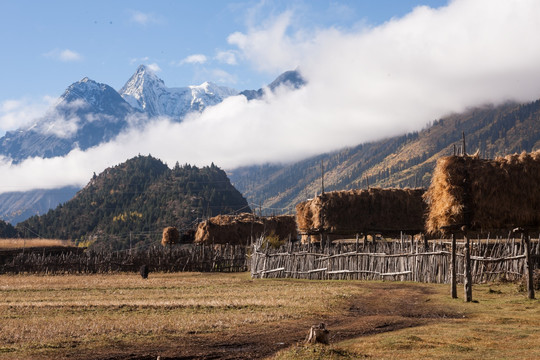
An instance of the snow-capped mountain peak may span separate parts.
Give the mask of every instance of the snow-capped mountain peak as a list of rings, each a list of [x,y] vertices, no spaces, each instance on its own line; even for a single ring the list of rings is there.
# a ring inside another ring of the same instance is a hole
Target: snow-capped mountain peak
[[[148,103],[147,99],[159,97],[159,94],[165,92],[166,87],[163,80],[158,77],[151,69],[144,65],[140,65],[132,76],[120,90],[119,92],[124,99],[134,108],[144,111],[154,111],[154,106]]]
[[[123,102],[118,93],[111,87],[105,84],[97,82],[86,77],[81,80],[70,85],[59,99],[54,107],[71,106],[76,103],[93,108],[93,111],[114,111],[113,104],[115,105],[119,102]]]
[[[164,81],[157,76],[151,69],[144,65],[140,65],[135,72],[118,93],[123,94],[135,94],[141,92],[145,86],[148,87],[165,87]]]
[[[185,87],[171,88],[166,87],[163,81],[158,77],[147,66],[141,65],[119,92],[124,99],[133,107],[143,111],[152,116],[167,116],[177,120],[181,120],[189,113],[195,111],[201,111],[208,106],[216,105],[222,101],[227,97],[238,94],[237,90],[217,85],[209,82],[205,82],[200,85],[194,85]]]
[[[77,147],[83,150],[114,138],[119,132],[128,126],[128,117],[137,113],[115,90],[106,84],[98,83],[86,77],[81,80],[71,84],[52,107],[41,117],[35,120],[30,126],[6,133],[4,137],[0,138],[0,154],[12,159],[16,163],[30,157],[53,157],[67,154],[71,150]]]

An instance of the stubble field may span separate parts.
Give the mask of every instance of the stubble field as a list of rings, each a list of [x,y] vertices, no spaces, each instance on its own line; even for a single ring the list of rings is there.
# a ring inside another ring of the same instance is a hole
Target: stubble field
[[[462,299],[450,299],[448,285],[438,285],[392,282],[274,280],[252,280],[247,273],[225,274],[179,273],[172,274],[152,273],[147,281],[134,274],[64,276],[0,275],[0,359],[157,359],[237,359],[260,358],[295,359],[420,358],[540,358],[540,306],[538,300],[528,300],[515,284],[496,284],[475,286],[473,295],[477,303],[464,303]],[[303,342],[311,325],[324,321],[330,331],[331,346],[305,346]]]

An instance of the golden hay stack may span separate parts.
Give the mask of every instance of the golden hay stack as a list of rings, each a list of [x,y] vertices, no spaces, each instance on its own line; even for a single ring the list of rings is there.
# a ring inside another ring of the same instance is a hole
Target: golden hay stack
[[[426,222],[426,231],[431,234],[444,233],[445,228],[465,226],[474,231],[486,231],[509,230],[516,227],[536,228],[540,226],[540,151],[529,154],[525,153],[511,155],[490,160],[482,159],[475,156],[460,157],[456,156],[445,157],[438,160],[432,179],[431,185],[425,195],[425,199],[428,204],[428,214]]]
[[[290,215],[275,216],[269,217],[261,217],[247,213],[243,213],[238,215],[218,215],[200,223],[195,234],[195,242],[199,243],[216,244],[246,244],[251,237],[257,238],[264,234],[267,235],[273,234],[277,235],[280,239],[285,240],[290,236],[294,241],[297,236],[296,226],[294,216]]]
[[[301,203],[296,206],[298,228],[301,233],[314,234],[322,232],[326,234],[333,234],[350,235],[358,233],[377,232],[390,234],[402,231],[409,232],[423,232],[425,207],[422,197],[424,189],[388,189],[372,188],[367,190],[359,190],[337,191],[326,193],[315,198]]]
[[[180,237],[178,229],[174,227],[167,227],[163,229],[162,239],[161,244],[164,246],[175,244],[179,242]]]

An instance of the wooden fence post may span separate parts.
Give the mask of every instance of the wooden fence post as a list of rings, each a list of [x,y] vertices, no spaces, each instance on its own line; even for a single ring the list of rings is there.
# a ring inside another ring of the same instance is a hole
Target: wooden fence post
[[[472,302],[472,277],[471,270],[470,247],[470,242],[465,226],[463,232],[465,243],[465,274],[464,278],[465,302]]]
[[[527,277],[528,299],[535,299],[535,295],[533,279],[534,267],[532,262],[531,253],[531,249],[530,238],[528,232],[524,232],[526,233],[522,233],[522,241],[524,238],[525,244],[526,267]]]
[[[454,233],[452,233],[452,242],[451,263],[451,294],[452,298],[457,298],[457,279],[456,258],[456,238]]]

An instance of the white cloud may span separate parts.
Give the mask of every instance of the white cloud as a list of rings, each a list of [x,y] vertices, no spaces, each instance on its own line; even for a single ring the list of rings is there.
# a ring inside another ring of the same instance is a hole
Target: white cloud
[[[146,65],[149,69],[155,73],[160,72],[161,70],[161,69],[157,63],[154,63]]]
[[[55,102],[56,107],[50,108],[40,120],[33,126],[33,130],[46,135],[51,134],[61,138],[69,138],[75,134],[78,131],[81,120],[76,113],[79,109],[83,109],[89,105],[81,99],[69,102],[57,99],[56,104]]]
[[[141,58],[132,58],[129,60],[129,64],[132,65],[134,64],[145,63],[149,61],[149,57],[143,57]]]
[[[83,59],[82,55],[72,50],[68,49],[62,49],[64,50],[57,49],[55,49],[51,51],[44,54],[44,56],[50,58],[64,62],[70,62],[79,61]]]
[[[77,61],[82,59],[82,56],[78,53],[74,51],[67,49],[63,49],[59,54],[59,56],[60,60],[68,62],[71,61]]]
[[[242,96],[232,97],[198,115],[193,115],[180,124],[160,118],[143,128],[134,129],[118,137],[114,142],[83,152],[76,150],[63,159],[34,159],[16,166],[5,164],[1,166],[0,190],[27,182],[27,186],[85,184],[92,174],[139,154],[151,154],[171,164],[176,162],[203,165],[213,162],[224,168],[263,162],[285,162],[422,128],[427,122],[472,106],[503,102],[507,100],[530,101],[540,98],[540,47],[533,45],[540,31],[540,1],[457,0],[438,10],[420,7],[401,19],[394,19],[380,26],[346,31],[335,29],[300,29],[292,34],[289,28],[291,14],[285,13],[264,26],[231,35],[228,41],[238,46],[242,58],[261,70],[278,73],[298,67],[308,82],[302,89],[293,91],[283,88],[263,99],[249,102]]]
[[[231,50],[227,50],[229,51],[220,51],[216,54],[216,58],[219,62],[224,63],[230,65],[237,65],[236,52]]]
[[[402,19],[395,19],[375,28],[365,28],[348,32],[330,28],[290,33],[291,13],[284,13],[265,26],[250,29],[245,33],[234,33],[229,38],[229,42],[240,49],[244,58],[260,70],[276,72],[299,67],[309,82],[307,103],[298,105],[313,109],[313,117],[324,115],[338,127],[359,127],[357,142],[366,141],[362,128],[373,121],[380,125],[380,134],[373,134],[369,139],[382,137],[387,126],[394,130],[386,135],[419,128],[428,120],[452,111],[460,111],[467,107],[489,102],[497,103],[509,99],[528,101],[540,96],[540,48],[531,45],[540,29],[540,3],[533,1],[523,1],[457,0],[442,8],[436,10],[421,6]]]
[[[7,100],[1,103],[0,104],[0,135],[7,131],[10,131],[25,127],[34,122],[45,113],[46,110],[53,104],[56,99],[48,96],[45,96],[39,99],[27,99],[29,98]]]
[[[242,57],[249,61],[256,68],[262,71],[274,72],[294,68],[302,63],[303,56],[307,55],[307,51],[311,41],[300,31],[292,37],[287,35],[287,31],[291,22],[292,16],[292,12],[288,11],[275,18],[273,22],[268,22],[265,27],[259,28],[251,28],[247,34],[237,32],[230,35],[227,40],[230,44],[238,47]]]
[[[38,158],[30,158],[19,164],[13,165],[6,159],[0,158],[0,170],[3,174],[0,185],[0,192],[25,191],[38,188],[43,189],[52,189],[66,185],[83,186],[88,182],[93,174],[92,169],[94,169],[98,172],[106,168],[109,161],[107,158],[114,154],[97,153],[92,151],[84,152],[76,148],[66,156],[46,159]]]
[[[158,24],[162,22],[162,21],[161,17],[153,13],[147,13],[134,10],[136,11],[131,11],[131,16],[130,20],[135,23],[145,26],[149,24]]]
[[[53,118],[45,124],[43,123],[38,130],[39,131],[44,134],[51,134],[61,138],[68,138],[75,134],[79,128],[80,118],[76,116],[71,117],[67,118],[59,116]]]
[[[180,65],[185,64],[197,64],[195,63],[201,64],[205,63],[207,61],[207,57],[205,55],[201,54],[194,54],[188,56],[182,60],[180,61]]]

